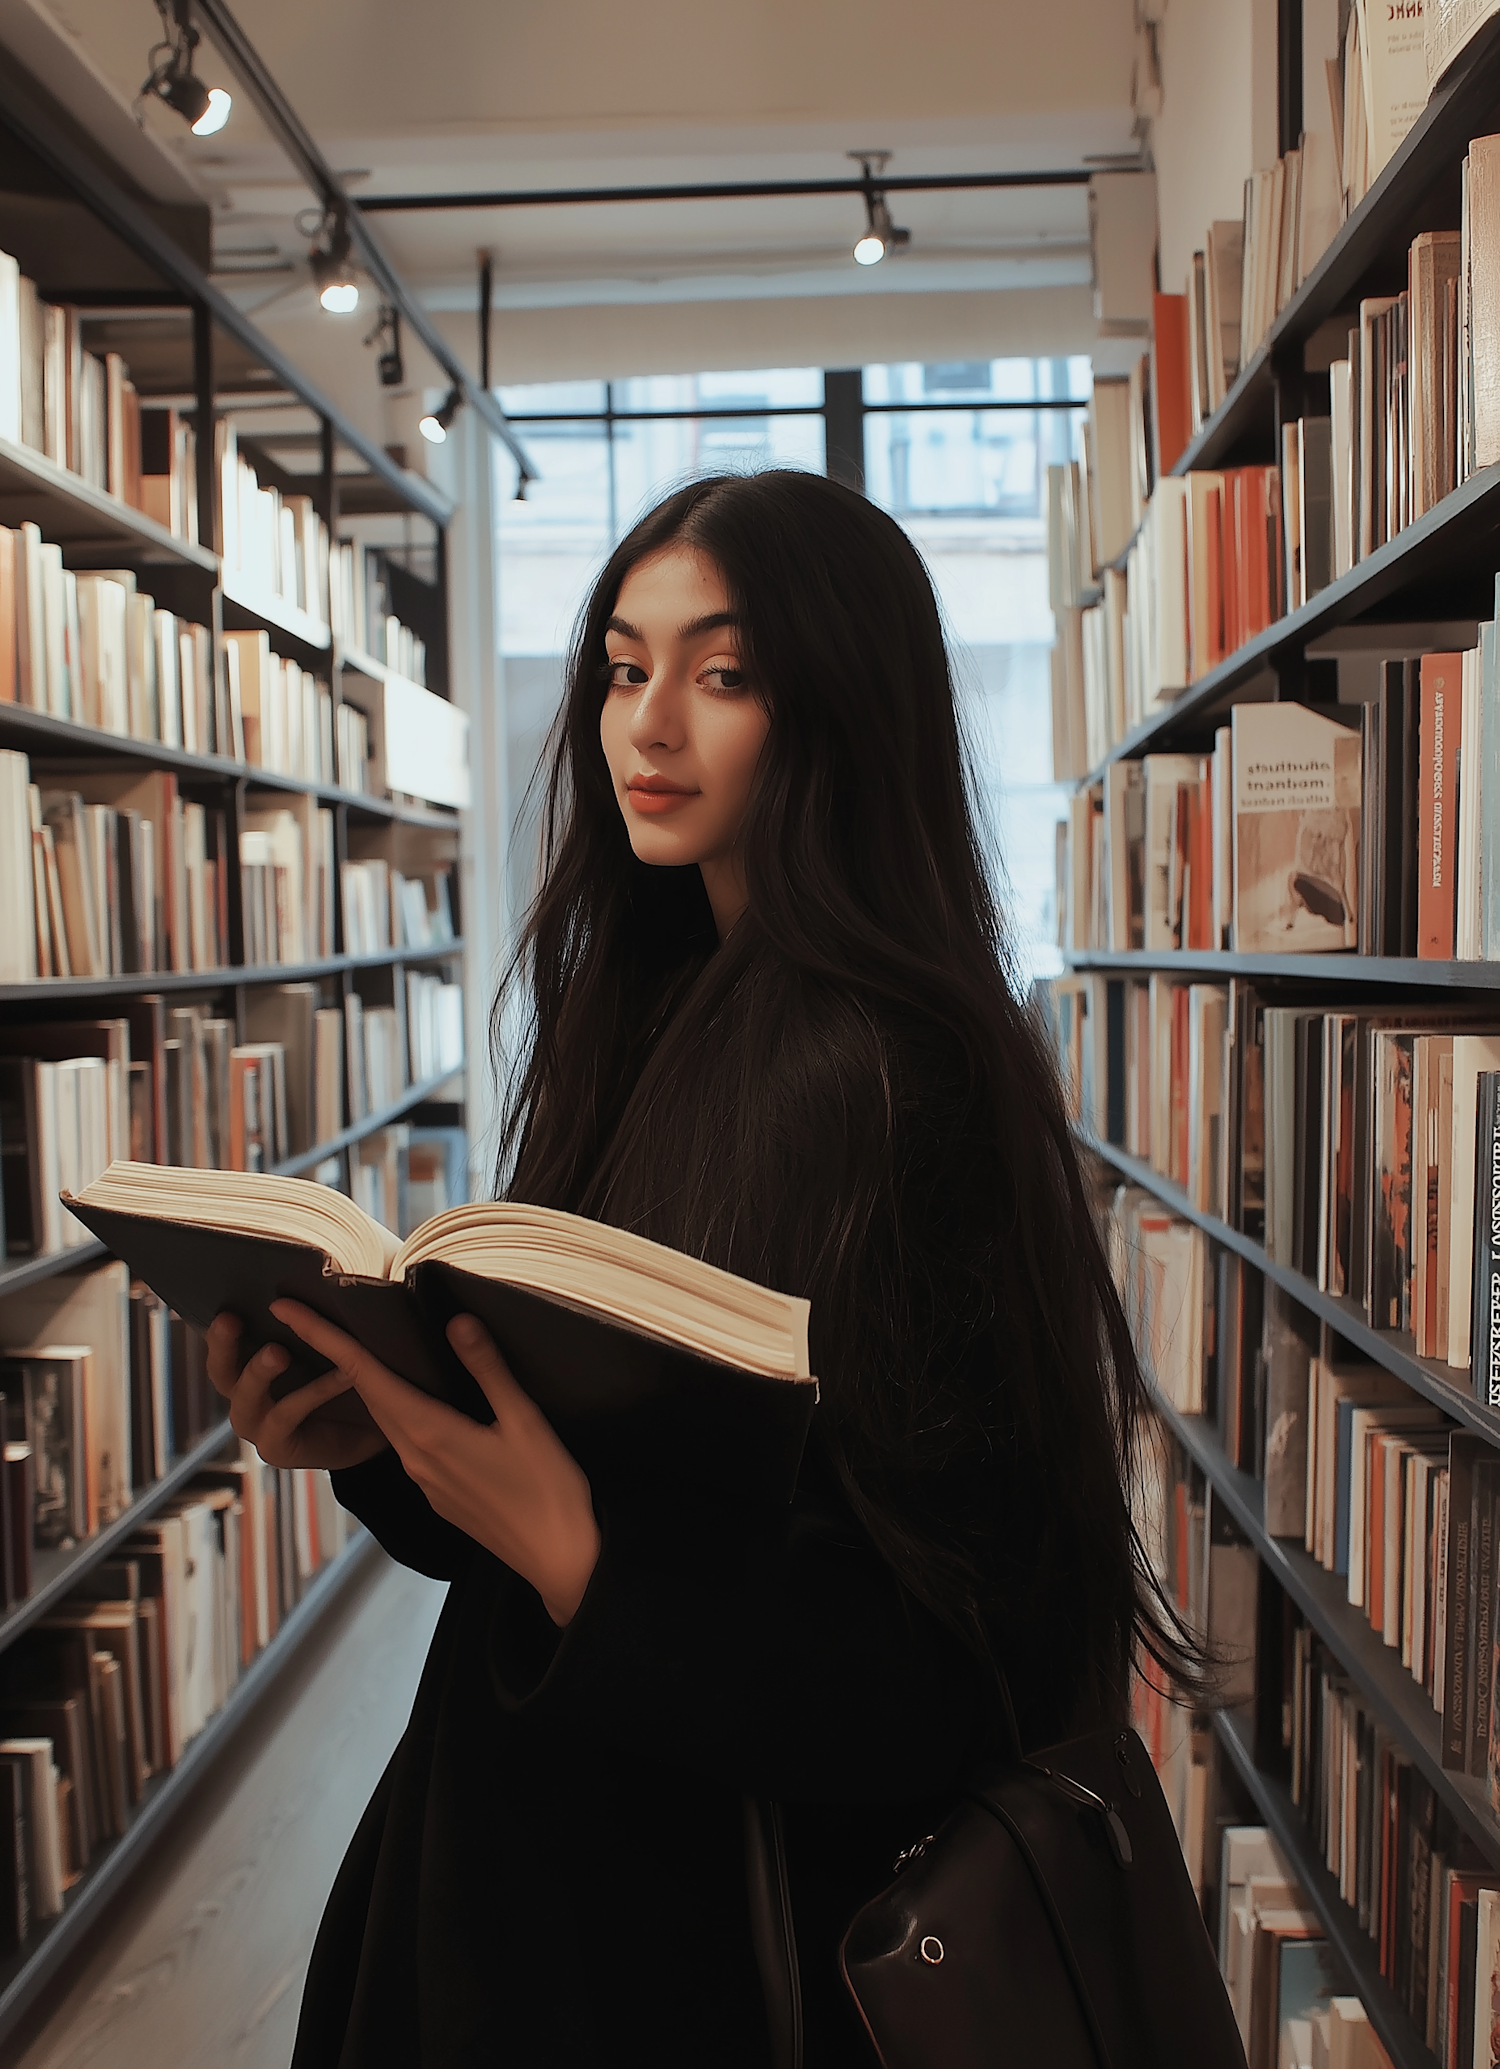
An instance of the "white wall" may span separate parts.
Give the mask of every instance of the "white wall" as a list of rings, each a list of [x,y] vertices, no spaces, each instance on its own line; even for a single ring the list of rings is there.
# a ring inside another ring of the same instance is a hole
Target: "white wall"
[[[494,1161],[497,1105],[489,1052],[489,1015],[510,937],[506,852],[510,821],[507,736],[499,639],[499,565],[491,436],[473,411],[462,411],[431,470],[459,506],[448,530],[450,692],[454,703],[468,715],[472,804],[462,816],[461,913],[465,942],[465,1034],[471,1175],[477,1197],[488,1197]]]
[[[1277,141],[1275,0],[1169,0],[1158,30],[1163,96],[1162,111],[1152,127],[1151,144],[1158,176],[1161,289],[1181,294],[1195,251],[1202,249],[1208,223],[1218,219],[1239,219],[1243,212],[1243,183],[1252,171],[1275,163]]]

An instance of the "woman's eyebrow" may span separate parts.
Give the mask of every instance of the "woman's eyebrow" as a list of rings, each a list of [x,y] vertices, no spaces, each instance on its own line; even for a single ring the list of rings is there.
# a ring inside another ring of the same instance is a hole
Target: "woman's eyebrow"
[[[685,640],[697,637],[710,631],[725,627],[738,627],[739,621],[736,614],[729,610],[705,615],[687,622],[679,627],[678,637]]]
[[[605,629],[625,638],[638,642],[643,642],[643,635],[639,629],[619,616],[612,616],[607,620]]]

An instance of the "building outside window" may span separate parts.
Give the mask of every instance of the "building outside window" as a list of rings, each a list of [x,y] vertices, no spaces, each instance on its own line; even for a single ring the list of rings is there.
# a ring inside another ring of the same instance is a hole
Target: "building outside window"
[[[1007,915],[1018,984],[1057,967],[1053,829],[1066,810],[1066,789],[1052,783],[1048,654],[1053,640],[1045,557],[1045,468],[1073,455],[1090,386],[1087,359],[872,366],[862,371],[865,491],[902,524],[927,562],[945,616],[989,853]],[[533,882],[538,802],[525,795],[560,697],[562,659],[587,585],[615,543],[668,489],[702,474],[790,466],[822,473],[826,463],[824,375],[815,368],[512,386],[498,392],[542,474],[516,502],[513,462],[497,449],[501,501],[501,605],[517,897],[523,904]]]

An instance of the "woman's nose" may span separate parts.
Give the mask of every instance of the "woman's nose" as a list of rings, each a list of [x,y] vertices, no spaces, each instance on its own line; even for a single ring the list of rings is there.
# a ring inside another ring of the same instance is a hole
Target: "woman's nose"
[[[631,743],[639,752],[657,745],[669,751],[681,747],[685,738],[679,699],[673,694],[670,686],[659,679],[643,687],[632,711],[628,730]]]

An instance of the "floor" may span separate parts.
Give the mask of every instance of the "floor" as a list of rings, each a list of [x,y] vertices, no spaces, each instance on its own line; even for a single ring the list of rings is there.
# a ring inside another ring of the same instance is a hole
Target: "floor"
[[[287,2069],[311,1940],[344,1848],[405,1723],[445,1587],[394,1565],[378,1553],[321,1625],[170,1830],[161,1850],[108,1921],[100,1940],[12,2069],[205,2069]]]

